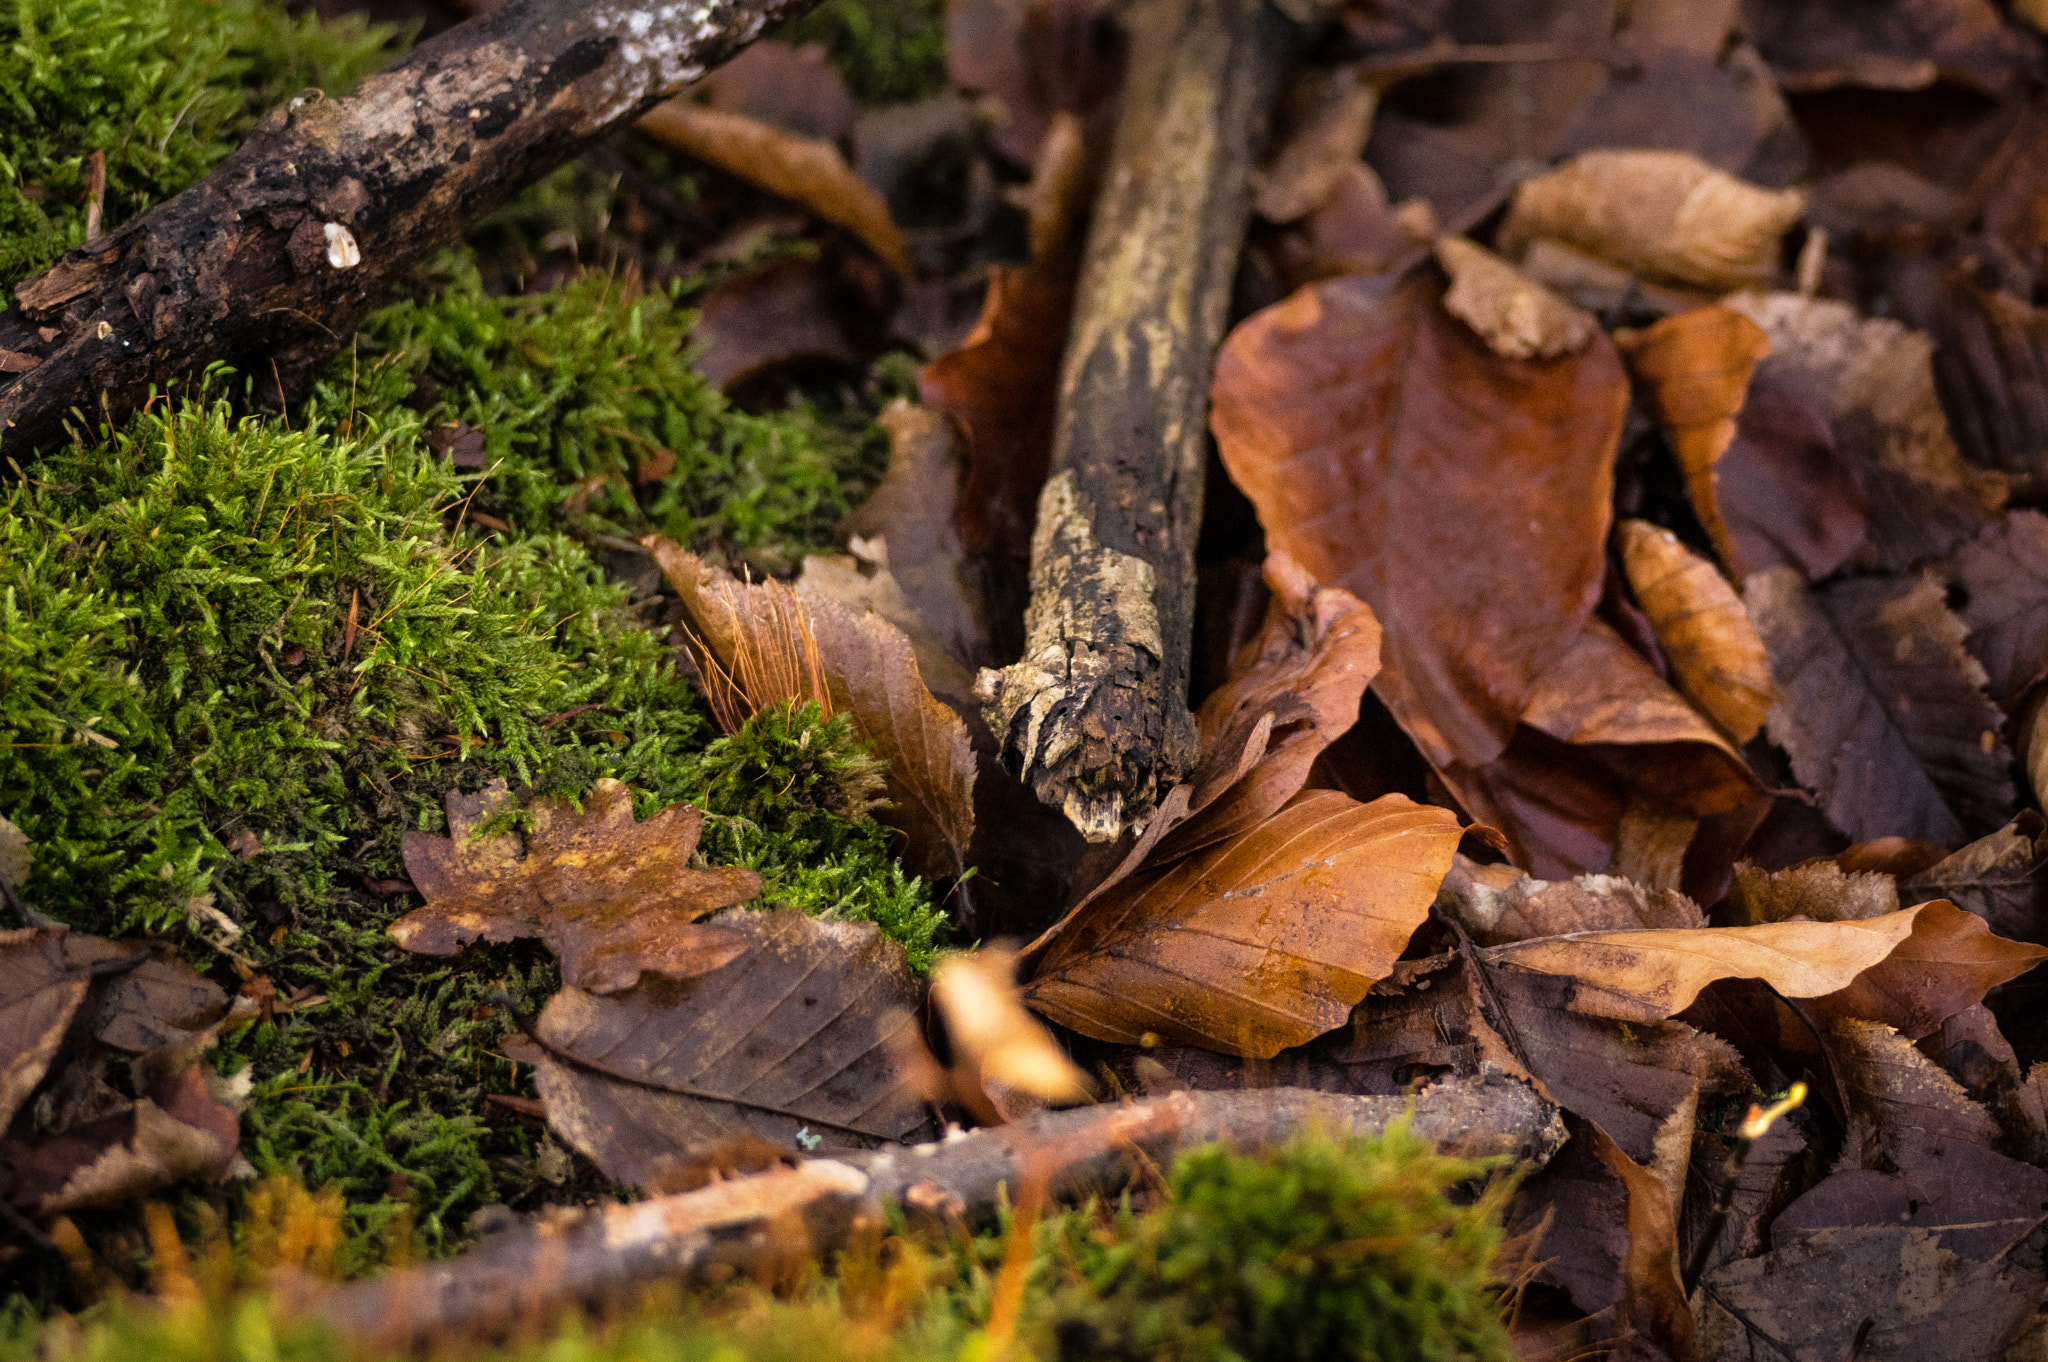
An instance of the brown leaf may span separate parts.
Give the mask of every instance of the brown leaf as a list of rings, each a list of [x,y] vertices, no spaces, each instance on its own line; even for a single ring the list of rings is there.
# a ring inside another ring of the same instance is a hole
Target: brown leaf
[[[1770,873],[1746,862],[1736,866],[1735,881],[1722,912],[1730,925],[1751,925],[1802,918],[1819,922],[1863,921],[1898,911],[1901,906],[1896,881],[1891,874],[1845,871],[1836,861],[1824,860]]]
[[[1572,1004],[1577,1010],[1627,1021],[1655,1021],[1685,1010],[1708,983],[1725,978],[1761,978],[1787,998],[1813,998],[1837,992],[1883,960],[1913,932],[1918,907],[1867,921],[1824,923],[1797,921],[1742,927],[1584,933],[1531,940],[1488,949],[1486,958],[1503,965],[1574,978],[1579,985]]]
[[[972,705],[973,675],[958,662],[902,588],[892,570],[890,547],[885,539],[855,539],[855,555],[813,554],[805,556],[795,588],[800,598],[829,600],[857,618],[872,613],[897,628],[909,643],[922,675],[934,695],[947,701],[957,711]]]
[[[1887,0],[1872,4],[1829,0],[1784,6],[1753,3],[1744,6],[1746,25],[1784,90],[1803,93],[1853,86],[1896,91],[1921,89],[1940,79],[1957,81],[1993,98],[2005,93],[2034,66],[2040,48],[2020,30],[2008,24],[1990,0],[1943,0],[1939,3]]]
[[[1331,790],[1304,796],[1260,827],[1183,859],[1167,869],[1134,875],[1095,900],[1053,941],[1025,991],[1026,1002],[1058,1023],[1095,1038],[1134,1044],[1150,1033],[1235,1054],[1267,1057],[1339,1025],[1375,980],[1383,978],[1425,915],[1459,838],[1453,815],[1390,795],[1365,806]]]
[[[636,124],[641,131],[698,159],[806,207],[825,220],[848,229],[900,275],[915,273],[906,244],[881,195],[857,176],[831,142],[794,134],[743,115],[705,107],[678,97],[655,107]]]
[[[4,816],[0,814],[0,879],[4,879],[9,885],[18,888],[27,883],[34,855],[33,845],[19,827]]]
[[[1941,590],[1924,579],[1863,578],[1809,590],[1793,569],[1775,566],[1751,577],[1744,594],[1751,619],[1767,649],[1781,698],[1767,720],[1771,739],[1788,750],[1797,779],[1815,792],[1832,823],[1855,840],[1898,834],[1956,847],[1970,831],[1996,827],[2009,815],[2014,798],[2007,770],[2011,759],[1999,737],[2002,716],[1983,691],[1984,672],[1963,649],[1963,626],[1946,608]]]
[[[1847,1017],[1886,1023],[1908,1040],[1918,1040],[1936,1031],[1946,1019],[1980,1003],[1988,989],[2021,975],[2048,958],[2048,947],[2007,940],[1993,934],[1984,920],[1941,899],[1917,906],[1912,932],[1880,963],[1866,970],[1844,989],[1815,999],[1810,1005],[1816,1017]]]
[[[1255,209],[1266,221],[1283,225],[1308,215],[1330,201],[1347,169],[1356,164],[1368,138],[1380,91],[1355,64],[1327,68],[1303,68],[1283,97],[1278,118],[1282,125],[1275,135],[1273,155],[1251,176]]]
[[[1378,693],[1433,763],[1480,765],[1500,755],[1544,674],[1571,649],[1600,596],[1612,474],[1611,458],[1628,387],[1612,348],[1599,337],[1577,356],[1549,362],[1503,360],[1440,308],[1429,279],[1416,277],[1392,291],[1360,279],[1314,285],[1243,322],[1221,348],[1214,381],[1212,422],[1225,466],[1256,508],[1271,547],[1287,551],[1317,581],[1349,590],[1369,605],[1385,633]]]
[[[65,937],[65,957],[70,966],[81,974],[93,967],[125,966],[104,981],[90,1018],[95,1038],[119,1049],[140,1052],[189,1041],[224,1018],[230,1009],[226,991],[175,958],[152,955],[136,964],[135,949],[96,937],[73,934]]]
[[[1685,547],[1669,531],[1640,520],[1624,520],[1618,527],[1621,555],[1631,592],[1655,629],[1659,646],[1670,666],[1674,685],[1738,742],[1747,742],[1761,727],[1774,699],[1768,661],[1736,591],[1712,564]]]
[[[1380,274],[1396,268],[1397,262],[1417,260],[1426,253],[1439,225],[1426,200],[1415,199],[1391,206],[1382,182],[1370,166],[1355,161],[1343,168],[1323,206],[1290,227],[1257,239],[1270,241],[1283,288],[1290,291],[1308,283],[1350,274]]]
[[[27,1148],[14,1141],[0,1147],[0,1176],[7,1179],[6,1195],[12,1203],[38,1218],[130,1202],[187,1178],[216,1176],[235,1151],[231,1146],[224,1150],[218,1134],[178,1119],[146,1097],[113,1114],[71,1128]]]
[[[793,47],[779,41],[763,40],[749,45],[693,85],[686,94],[726,113],[741,115],[803,137],[842,144],[852,134],[859,107],[821,44]]]
[[[925,404],[954,418],[969,436],[970,452],[960,520],[968,551],[975,555],[1028,559],[1036,503],[1051,456],[1055,387],[1073,301],[1072,280],[1039,269],[992,268],[980,322],[960,348],[929,363],[920,375],[920,394]]]
[[[715,925],[744,939],[746,950],[727,965],[685,981],[649,978],[636,988],[606,997],[567,987],[550,1001],[538,1021],[534,1037],[548,1050],[535,1077],[553,1129],[616,1180],[640,1185],[659,1175],[678,1150],[743,1133],[789,1148],[804,1127],[836,1146],[914,1139],[931,1131],[921,1088],[905,1057],[922,1052],[912,1011],[919,1000],[900,948],[871,924],[819,921],[793,909],[762,914],[741,910],[720,915]]]
[[[1963,595],[1956,612],[1969,632],[1964,644],[1987,672],[1990,695],[2003,706],[2012,707],[2028,688],[2048,675],[2048,515],[2022,508],[1989,525],[1974,538],[1962,544],[1940,569],[1940,574]]]
[[[1121,26],[1113,22],[1105,0],[964,0],[945,9],[947,68],[954,85],[990,96],[997,111],[991,141],[1002,154],[1020,165],[1034,165],[1054,114],[1065,111],[1081,115],[1095,138],[1106,134],[1123,68],[1125,43]]]
[[[1999,1136],[1995,1123],[1950,1076],[1943,1072],[1890,1027],[1880,1022],[1838,1017],[1827,1029],[1827,1042],[1843,1096],[1850,1106],[1844,1117],[1862,1120],[1882,1146],[1894,1142],[1907,1128],[1946,1134],[1961,1142],[1988,1146]]]
[[[814,257],[786,256],[723,281],[704,300],[691,336],[702,344],[692,364],[698,374],[727,394],[774,371],[802,364],[858,367],[869,356],[853,341],[841,319],[837,287],[829,263]]]
[[[1942,896],[1984,919],[1999,936],[2048,945],[2048,846],[2043,845],[2039,821],[2028,817],[1966,845],[1946,859],[1901,884],[1900,891],[1913,901]]]
[[[1846,303],[1779,293],[1748,293],[1728,298],[1726,306],[1742,312],[1766,332],[1771,350],[1757,370],[1758,381],[1796,392],[1829,422],[1838,451],[1850,461],[1868,496],[1870,509],[1866,543],[1856,561],[1881,570],[1897,572],[1945,554],[1976,533],[2005,503],[2007,491],[2003,476],[1971,468],[1957,451],[1935,388],[1932,338],[1885,318],[1863,319]]]
[[[1779,240],[1805,209],[1805,193],[1796,189],[1773,191],[1746,183],[1684,152],[1651,150],[1600,150],[1587,152],[1520,186],[1497,236],[1501,253],[1513,261],[1536,238],[1554,238],[1655,278],[1717,290],[1737,289],[1767,281],[1777,266]]]
[[[1250,830],[1279,811],[1302,787],[1315,760],[1332,741],[1356,723],[1361,697],[1379,669],[1380,629],[1370,610],[1347,591],[1320,586],[1282,550],[1269,555],[1262,575],[1272,595],[1261,631],[1234,656],[1229,679],[1206,699],[1196,717],[1203,759],[1195,777],[1188,821],[1166,835],[1153,861],[1154,866]],[[1247,758],[1255,763],[1237,780]]]
[[[90,987],[89,977],[66,966],[63,928],[26,928],[0,932],[0,1131],[4,1131],[26,1099],[42,1081]]]
[[[1437,903],[1480,945],[1500,945],[1539,937],[1646,929],[1698,929],[1706,926],[1705,916],[1694,902],[1676,890],[1647,888],[1628,879],[1607,875],[1585,875],[1567,881],[1541,881],[1521,874],[1504,886],[1493,886],[1480,879],[1461,855],[1444,881]]]
[[[957,878],[966,868],[965,854],[972,836],[975,759],[966,725],[927,689],[911,646],[901,631],[876,614],[856,615],[815,590],[796,595],[778,583],[743,584],[658,535],[643,541],[681,600],[701,659],[699,672],[737,676],[754,656],[797,658],[816,673],[815,681],[780,683],[754,697],[750,708],[801,696],[821,684],[828,711],[849,713],[856,731],[887,764],[886,787],[893,806],[877,812],[877,818],[908,835],[904,859],[914,872],[931,877]]]
[[[1497,354],[1510,359],[1551,359],[1576,352],[1588,343],[1599,328],[1595,317],[1542,285],[1523,276],[1512,265],[1463,237],[1443,236],[1435,244],[1435,258],[1452,282],[1443,299],[1444,309],[1470,326]]]
[[[1016,956],[1008,950],[990,948],[947,958],[933,971],[931,1004],[943,1024],[951,1058],[951,1092],[981,1125],[1001,1124],[1040,1107],[1085,1102],[1093,1092],[1093,1084],[1072,1062],[1044,1026],[1022,1006],[1015,981]]]
[[[703,814],[689,805],[671,805],[643,823],[634,823],[631,791],[618,781],[600,778],[579,812],[565,801],[537,800],[527,808],[532,827],[524,841],[511,834],[479,838],[472,831],[489,816],[512,807],[503,779],[473,797],[452,790],[447,797],[449,837],[409,831],[402,842],[408,873],[428,903],[393,923],[389,933],[407,950],[434,955],[452,955],[465,941],[541,937],[561,959],[565,983],[605,993],[633,987],[643,971],[683,978],[719,967],[746,947],[732,933],[696,925],[694,920],[759,893],[759,876],[740,867],[694,868],[689,863],[699,838]]]

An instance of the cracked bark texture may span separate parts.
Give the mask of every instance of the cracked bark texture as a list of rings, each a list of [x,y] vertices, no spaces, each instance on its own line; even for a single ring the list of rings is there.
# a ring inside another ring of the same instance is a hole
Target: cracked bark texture
[[[1299,42],[1299,29],[1263,0],[1139,0],[1131,15],[1132,60],[1104,187],[1095,210],[1059,385],[1052,472],[1038,504],[1024,657],[1003,671],[983,671],[978,691],[1008,767],[1092,841],[1110,841],[1147,814],[1196,761],[1196,729],[1187,705],[1195,576],[1192,556],[1201,517],[1208,385],[1250,208],[1250,180],[1283,70]]]
[[[565,162],[592,141],[642,113],[813,0],[512,0],[501,8],[436,36],[341,100],[307,90],[265,116],[241,147],[199,184],[60,258],[51,269],[17,288],[17,307],[0,315],[0,348],[32,362],[0,385],[0,450],[17,458],[59,440],[73,411],[119,418],[159,387],[223,360],[255,377],[263,394],[278,401],[308,380],[406,269],[525,185]]]

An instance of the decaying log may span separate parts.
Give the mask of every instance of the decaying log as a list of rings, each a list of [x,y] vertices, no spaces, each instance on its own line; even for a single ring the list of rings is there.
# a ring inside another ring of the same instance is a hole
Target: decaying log
[[[1193,551],[1201,515],[1208,384],[1250,207],[1250,181],[1282,74],[1299,41],[1300,29],[1265,0],[1139,0],[1132,12],[1131,64],[1104,184],[1094,215],[1059,385],[1052,470],[1037,507],[1024,658],[1001,672],[983,672],[979,692],[1009,767],[1093,841],[1113,840],[1194,765],[1197,736],[1187,705],[1194,593]]]
[[[1041,1113],[1013,1124],[912,1147],[894,1147],[774,1169],[686,1192],[554,1218],[532,1231],[510,1233],[450,1262],[400,1270],[314,1298],[309,1308],[365,1355],[411,1351],[440,1339],[536,1322],[567,1303],[599,1301],[655,1280],[700,1281],[723,1270],[774,1276],[794,1259],[827,1260],[858,1231],[880,1226],[889,1203],[942,1226],[989,1224],[1005,1188],[1013,1200],[1029,1182],[1054,1201],[1116,1191],[1167,1166],[1177,1151],[1218,1140],[1249,1149],[1269,1144],[1304,1126],[1361,1133],[1379,1131],[1411,1107],[1407,1098],[1337,1096],[1293,1088],[1234,1092],[1180,1092],[1133,1103]],[[1567,1139],[1559,1114],[1526,1084],[1490,1069],[1477,1079],[1441,1083],[1422,1092],[1412,1103],[1415,1132],[1455,1153],[1543,1164]]]
[[[149,391],[225,359],[279,397],[293,390],[349,338],[390,281],[487,211],[612,129],[624,125],[812,0],[512,0],[501,8],[446,31],[338,100],[307,90],[265,116],[241,147],[197,185],[65,256],[17,290],[18,306],[0,316],[0,349],[34,362],[22,372],[0,376],[0,450],[17,459],[58,439],[71,412],[120,415],[144,401]]]

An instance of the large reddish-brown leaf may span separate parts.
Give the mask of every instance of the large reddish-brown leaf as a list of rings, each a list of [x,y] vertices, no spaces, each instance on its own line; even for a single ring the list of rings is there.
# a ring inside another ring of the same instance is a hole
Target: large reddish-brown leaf
[[[1614,449],[1629,389],[1612,346],[1598,336],[1579,354],[1552,361],[1505,360],[1440,307],[1437,279],[1424,273],[1391,290],[1370,280],[1340,279],[1311,286],[1240,324],[1221,349],[1214,380],[1212,422],[1225,466],[1256,509],[1270,546],[1287,551],[1317,581],[1348,590],[1370,605],[1384,632],[1379,694],[1434,763],[1479,766],[1501,754],[1544,674],[1572,648],[1601,595]]]
[[[657,535],[644,541],[681,601],[704,670],[739,679],[756,657],[791,659],[789,686],[747,697],[747,709],[807,696],[821,688],[829,711],[849,713],[858,735],[887,763],[886,788],[892,804],[876,816],[907,835],[904,860],[917,874],[951,878],[963,874],[973,829],[973,791],[976,769],[968,728],[926,686],[910,642],[901,631],[875,613],[857,615],[816,589],[794,594],[777,582],[745,584]]]
[[[1632,594],[1651,623],[1676,687],[1737,742],[1747,742],[1762,726],[1774,695],[1765,651],[1749,621],[1738,593],[1712,564],[1691,551],[1669,531],[1640,520],[1624,520],[1619,527],[1619,548]]]
[[[992,268],[980,322],[959,348],[927,364],[920,377],[920,396],[931,407],[954,418],[967,433],[970,448],[960,521],[969,554],[1028,559],[1035,507],[1051,455],[1057,377],[1073,303],[1072,279],[1042,269]]]
[[[1096,899],[1054,939],[1025,990],[1027,1003],[1064,1026],[1098,1038],[1134,1044],[1149,1034],[1239,1055],[1267,1057],[1338,1026],[1375,980],[1384,977],[1426,914],[1460,836],[1454,815],[1392,795],[1364,805],[1332,790],[1308,793],[1257,829],[1189,856],[1164,870],[1133,875]]]
[[[2002,705],[2011,706],[2048,671],[2048,517],[2036,510],[2017,510],[1986,527],[1977,537],[1963,544],[1941,568],[1941,575],[1963,591],[1957,614],[1969,631],[1964,644],[1987,672],[1990,694]]]
[[[896,271],[906,277],[915,272],[908,248],[881,195],[854,172],[835,145],[828,141],[796,134],[738,113],[706,107],[680,97],[657,106],[639,121],[638,129],[698,159],[802,205],[828,221],[848,229]]]
[[[618,781],[600,778],[578,811],[565,801],[537,800],[527,809],[531,827],[524,840],[514,834],[474,837],[476,826],[513,805],[503,779],[473,797],[452,790],[447,797],[449,837],[409,831],[402,841],[408,874],[428,902],[391,925],[390,934],[406,949],[430,955],[452,955],[464,941],[540,937],[560,956],[565,983],[607,993],[632,987],[643,971],[681,978],[719,967],[746,947],[743,940],[726,931],[696,924],[698,918],[757,895],[761,879],[745,868],[692,868],[703,815],[690,805],[670,805],[643,823],[634,822],[631,791]]]
[[[1743,927],[1584,933],[1526,941],[1489,949],[1486,957],[1495,962],[1544,973],[1571,976],[1578,984],[1573,1004],[1579,1011],[1630,1021],[1655,1021],[1685,1010],[1707,984],[1719,979],[1763,979],[1785,997],[1816,998],[1847,988],[1862,973],[1883,961],[1912,934],[1920,908],[1865,921],[1826,923],[1795,921]]]
[[[745,952],[718,970],[680,982],[652,977],[634,989],[606,997],[568,987],[551,999],[535,1026],[535,1038],[544,1049],[536,1079],[553,1127],[614,1179],[640,1185],[660,1175],[688,1147],[743,1133],[791,1148],[802,1130],[838,1146],[911,1139],[930,1131],[914,1009],[919,997],[900,948],[870,924],[819,921],[793,909],[766,914],[737,910],[720,916],[715,925],[745,939]]]
[[[2048,947],[2008,940],[1993,934],[1983,918],[1963,911],[1943,899],[1917,906],[1911,934],[1880,963],[1868,969],[1842,989],[1815,999],[1811,1006],[1819,1017],[1849,1017],[1887,1024],[1909,1040],[1918,1040],[1936,1031],[1947,1018],[1980,1003],[1988,989],[2021,975],[2048,959]]]
[[[1813,790],[1833,825],[1857,841],[1901,835],[1952,847],[2007,820],[2013,804],[2008,752],[1999,736],[2003,717],[1984,691],[1984,670],[1963,648],[1964,627],[1946,607],[1941,589],[1923,578],[1857,578],[1810,590],[1793,569],[1778,566],[1752,576],[1744,593],[1748,610],[1768,652],[1781,699],[1767,720],[1771,738],[1786,749],[1799,782]]]

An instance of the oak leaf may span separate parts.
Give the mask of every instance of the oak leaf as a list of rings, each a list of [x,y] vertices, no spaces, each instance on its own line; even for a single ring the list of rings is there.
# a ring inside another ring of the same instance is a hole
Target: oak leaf
[[[794,910],[764,913],[736,910],[716,918],[715,928],[736,934],[746,949],[726,965],[685,980],[647,978],[635,989],[606,996],[566,986],[544,1009],[533,1032],[541,1052],[536,1080],[553,1128],[613,1178],[638,1185],[658,1177],[681,1152],[717,1139],[748,1134],[788,1148],[805,1132],[839,1146],[906,1140],[929,1133],[923,1051],[914,1015],[919,996],[900,947],[870,923],[826,922]]]
[[[1984,670],[1963,648],[1964,631],[1934,584],[1922,579],[1858,578],[1810,590],[1790,568],[1777,567],[1755,574],[1746,585],[1745,603],[1767,651],[1781,698],[1767,720],[1770,736],[1790,754],[1794,775],[1816,794],[1831,822],[1855,840],[1898,834],[1956,847],[1971,832],[1995,828],[2009,815],[2014,797],[2008,773],[2010,758],[1999,736],[2003,717],[1984,692]]]
[[[405,949],[432,955],[453,954],[465,941],[540,937],[560,957],[565,983],[603,993],[631,988],[643,972],[681,978],[723,965],[746,947],[730,932],[696,924],[698,918],[757,895],[759,875],[739,867],[692,868],[703,815],[689,805],[672,805],[642,823],[634,822],[631,791],[617,780],[599,779],[579,812],[565,801],[537,800],[527,810],[532,827],[527,835],[474,836],[479,823],[514,806],[503,779],[476,796],[448,793],[449,837],[409,831],[402,840],[408,875],[428,903],[394,922],[389,932]]]
[[[1032,1008],[1082,1034],[1129,1044],[1153,1035],[1240,1055],[1268,1057],[1341,1024],[1354,1004],[1388,971],[1427,911],[1460,837],[1454,815],[1391,795],[1363,805],[1335,791],[1313,791],[1253,830],[1184,858],[1165,869],[1135,874],[1093,900],[1052,940],[1025,991]]]

